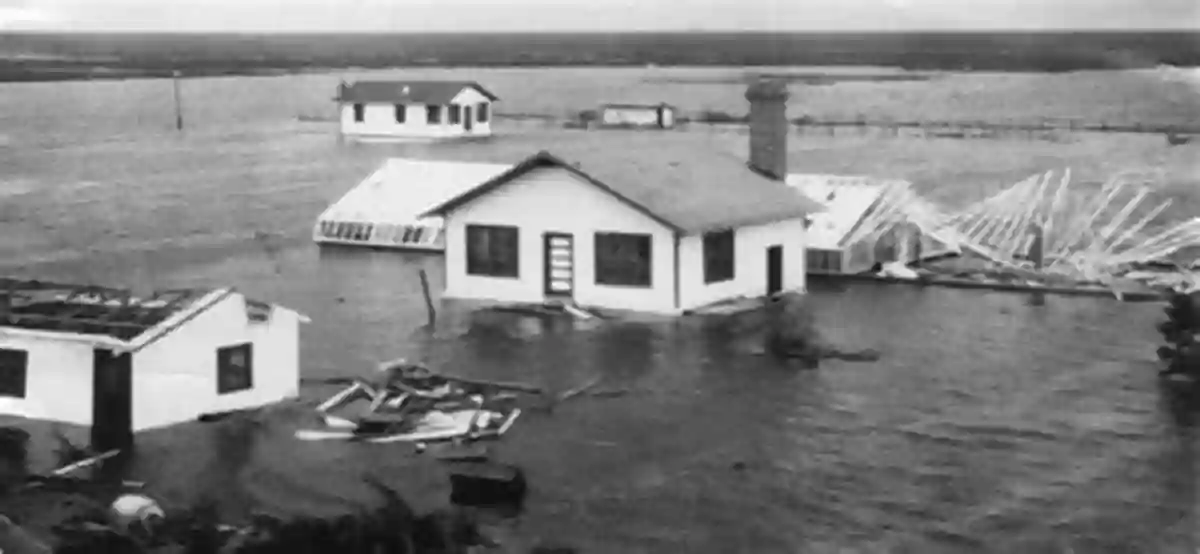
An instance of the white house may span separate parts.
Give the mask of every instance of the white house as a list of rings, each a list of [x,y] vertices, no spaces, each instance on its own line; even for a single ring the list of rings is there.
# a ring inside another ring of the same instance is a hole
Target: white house
[[[295,311],[247,298],[231,289],[169,291],[138,299],[121,290],[3,279],[0,310],[0,413],[90,427],[93,445],[122,445],[137,432],[198,419],[202,415],[259,407],[298,395],[299,382],[299,324],[309,320]]]
[[[706,149],[702,138],[665,135],[642,147],[611,149],[594,142],[567,153],[565,144],[557,152],[539,151],[488,182],[459,194],[422,215],[444,217],[446,277],[445,296],[522,303],[561,300],[587,307],[679,314],[729,299],[761,297],[787,290],[805,291],[807,216],[824,208],[784,183],[787,173],[786,85],[774,81],[750,85],[745,97],[750,101],[750,162],[730,154]]]
[[[478,83],[469,81],[360,81],[352,84],[340,83],[337,98],[342,136],[351,141],[376,141],[429,140],[491,136],[492,106],[499,98]]]
[[[441,252],[444,247],[441,218],[421,218],[420,213],[473,187],[489,181],[513,166],[509,164],[424,160],[393,158],[385,161],[378,169],[320,214],[313,230],[313,240],[319,244],[330,244],[418,250]]]
[[[600,107],[599,119],[601,126],[612,127],[642,127],[667,129],[674,127],[676,110],[674,106],[664,103],[646,105],[638,104],[606,104]]]

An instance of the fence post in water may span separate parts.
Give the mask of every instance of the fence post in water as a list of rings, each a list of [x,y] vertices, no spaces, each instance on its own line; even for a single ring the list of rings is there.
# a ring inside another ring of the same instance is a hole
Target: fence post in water
[[[432,299],[428,282],[427,275],[424,269],[419,269],[419,277],[425,302],[426,303],[428,319],[428,325],[430,328],[434,327],[436,320],[436,311]]]
[[[183,120],[181,104],[181,97],[180,84],[179,80],[181,76],[181,72],[175,69],[172,74],[173,93],[175,109],[177,131],[183,131]]]
[[[1035,224],[1032,229],[1033,239],[1028,252],[1029,259],[1033,262],[1035,269],[1041,271],[1044,267],[1044,243],[1045,239],[1043,226],[1039,224]]]

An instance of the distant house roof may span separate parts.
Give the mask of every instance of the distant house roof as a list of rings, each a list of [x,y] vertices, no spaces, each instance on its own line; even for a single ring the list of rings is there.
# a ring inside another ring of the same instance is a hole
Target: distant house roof
[[[339,88],[337,100],[341,102],[368,103],[433,104],[447,104],[466,88],[472,88],[493,101],[499,100],[497,96],[475,81],[359,81],[351,84],[342,84]]]
[[[601,105],[601,109],[639,109],[637,110],[651,109],[656,110],[663,107],[667,108],[674,109],[675,105],[663,102],[658,103],[648,104],[624,103],[607,103]]]
[[[6,328],[97,336],[115,339],[118,344],[139,348],[157,339],[159,335],[144,337],[146,333],[176,315],[189,311],[204,311],[232,293],[233,289],[182,289],[156,292],[147,297],[139,298],[132,295],[130,291],[100,286],[78,285],[6,278],[0,278],[0,328]],[[265,306],[269,304],[247,299],[249,303]]]
[[[790,174],[787,178],[788,185],[825,206],[825,211],[811,216],[812,224],[809,229],[808,247],[827,250],[839,250],[847,246],[843,242],[869,210],[883,195],[889,186],[907,183],[903,181],[878,179],[870,177],[809,174]]]
[[[821,205],[780,182],[771,180],[749,169],[745,162],[727,153],[698,151],[695,146],[663,140],[648,148],[609,150],[581,145],[574,148],[560,147],[553,152],[542,151],[530,156],[490,181],[456,196],[427,211],[425,215],[442,215],[534,169],[542,167],[559,167],[602,189],[652,218],[675,230],[689,233],[781,221],[823,210]]]

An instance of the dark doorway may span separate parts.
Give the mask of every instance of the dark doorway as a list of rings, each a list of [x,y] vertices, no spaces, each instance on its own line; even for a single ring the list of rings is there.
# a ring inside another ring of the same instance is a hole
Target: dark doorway
[[[767,295],[771,296],[783,290],[783,253],[781,245],[767,247]]]
[[[466,105],[463,109],[463,122],[465,131],[472,131],[474,123],[474,116],[472,108]]]
[[[132,355],[128,353],[116,355],[109,349],[95,349],[93,364],[93,408],[91,432],[91,445],[95,451],[101,452],[113,449],[127,449],[133,442],[132,407]]]

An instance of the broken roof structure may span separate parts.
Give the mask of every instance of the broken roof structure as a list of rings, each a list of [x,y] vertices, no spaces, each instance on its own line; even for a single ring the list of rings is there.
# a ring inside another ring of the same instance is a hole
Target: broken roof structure
[[[440,219],[420,216],[422,212],[468,189],[486,182],[510,168],[511,164],[394,158],[385,161],[379,168],[328,208],[318,217],[313,237],[317,243],[364,245],[384,247],[437,250],[442,248],[442,224]]]
[[[97,286],[68,284],[6,278],[0,278],[0,330],[4,328],[94,338],[96,343],[122,350],[137,350],[169,332],[175,323],[180,324],[206,310],[233,293],[233,289],[181,289],[156,292],[147,297],[137,297],[127,290]],[[246,300],[265,307],[270,304]]]
[[[466,88],[473,88],[493,102],[500,98],[476,81],[381,81],[358,81],[352,84],[342,83],[339,87],[337,101],[345,103],[384,103],[442,105],[450,103],[452,99]]]

